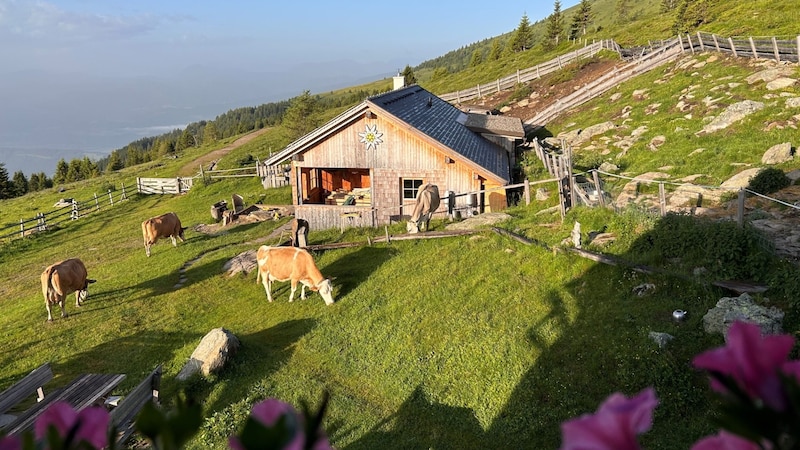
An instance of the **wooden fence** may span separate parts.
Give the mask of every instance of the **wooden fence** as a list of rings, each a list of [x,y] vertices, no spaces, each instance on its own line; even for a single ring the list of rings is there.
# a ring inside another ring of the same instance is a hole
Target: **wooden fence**
[[[792,39],[780,40],[775,37],[770,37],[754,39],[753,37],[723,37],[708,33],[698,32],[693,36],[689,34],[678,36],[683,50],[692,52],[713,51],[729,53],[736,57],[744,57],[758,59],[774,59],[778,61],[785,61],[798,62],[800,58],[800,35]]]
[[[189,191],[193,184],[193,178],[185,178],[177,177],[175,178],[137,178],[137,192],[141,194],[180,194]]]
[[[559,55],[553,60],[525,69],[517,70],[516,74],[468,89],[440,95],[443,100],[450,102],[460,103],[513,88],[518,84],[541,78],[543,76],[561,69],[565,66],[578,60],[592,57],[604,48],[619,52],[619,47],[613,40],[602,40],[588,45],[578,50],[563,55]]]
[[[0,227],[0,239],[12,239],[26,236],[35,233],[47,231],[53,227],[79,219],[96,212],[100,212],[103,207],[112,207],[114,203],[129,199],[124,184],[120,192],[116,192],[109,189],[107,194],[94,194],[93,198],[82,201],[74,199],[66,199],[56,204],[58,209],[44,213],[36,213],[34,217],[26,219],[21,218],[18,224],[8,225]]]

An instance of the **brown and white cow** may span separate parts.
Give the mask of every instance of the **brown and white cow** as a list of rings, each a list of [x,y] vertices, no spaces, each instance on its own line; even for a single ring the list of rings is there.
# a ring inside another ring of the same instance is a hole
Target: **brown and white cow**
[[[57,303],[60,307],[62,312],[62,318],[67,316],[65,309],[65,299],[70,293],[75,292],[76,296],[76,307],[80,307],[88,296],[88,284],[95,282],[97,280],[87,279],[87,271],[84,265],[80,259],[74,258],[58,262],[46,268],[41,277],[42,290],[48,315],[48,321],[52,321],[51,306]]]
[[[440,199],[438,187],[429,183],[424,185],[420,186],[416,198],[416,203],[411,217],[407,223],[407,231],[410,233],[417,233],[422,229],[426,232],[432,215],[440,205]]]
[[[173,246],[177,247],[176,237],[184,243],[184,231],[188,228],[181,226],[180,220],[175,213],[171,212],[145,220],[142,224],[142,230],[147,257],[151,255],[150,248],[160,238],[170,237],[172,241]]]
[[[272,303],[271,288],[272,281],[291,281],[291,293],[288,301],[292,302],[296,291],[298,282],[302,284],[301,299],[305,299],[305,289],[307,285],[313,291],[318,291],[327,305],[333,304],[331,279],[325,279],[317,267],[310,253],[302,248],[290,247],[277,247],[261,246],[257,252],[257,284],[261,278],[268,300]]]

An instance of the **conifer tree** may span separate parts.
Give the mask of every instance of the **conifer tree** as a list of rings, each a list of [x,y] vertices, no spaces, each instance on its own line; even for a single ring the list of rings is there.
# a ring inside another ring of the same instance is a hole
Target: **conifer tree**
[[[310,91],[306,90],[299,96],[293,99],[283,118],[283,125],[289,132],[291,139],[295,139],[308,133],[313,130],[320,124],[319,109],[318,104],[316,99],[310,95]]]
[[[11,184],[8,177],[8,172],[6,168],[4,163],[0,163],[0,199],[7,199],[13,197],[13,192]]]
[[[404,77],[404,81],[406,86],[411,86],[409,85],[417,84],[417,80],[412,68],[408,65],[406,65],[404,69],[401,73]]]
[[[572,22],[570,28],[570,39],[576,39],[586,34],[588,26],[590,25],[593,20],[593,14],[589,0],[581,0],[578,6],[578,9],[573,16]]]
[[[547,27],[546,31],[547,45],[551,47],[558,45],[562,36],[564,25],[563,20],[563,15],[561,11],[561,4],[560,0],[555,0],[553,13],[547,18]]]
[[[16,197],[22,196],[29,192],[29,184],[28,180],[22,171],[16,171],[13,176],[11,181],[13,196]]]
[[[533,45],[533,36],[530,22],[527,14],[523,14],[523,15],[517,28],[512,36],[507,48],[508,48],[509,52],[514,53],[530,49]]]
[[[55,173],[53,177],[53,182],[56,184],[62,184],[67,182],[67,173],[69,169],[69,166],[65,160],[62,157],[57,164]]]
[[[492,39],[491,49],[489,53],[488,60],[494,61],[499,59],[502,55],[502,48],[501,43],[499,38]]]
[[[472,54],[471,59],[469,65],[469,67],[475,67],[481,64],[482,60],[482,55],[480,51],[481,50],[475,49]]]

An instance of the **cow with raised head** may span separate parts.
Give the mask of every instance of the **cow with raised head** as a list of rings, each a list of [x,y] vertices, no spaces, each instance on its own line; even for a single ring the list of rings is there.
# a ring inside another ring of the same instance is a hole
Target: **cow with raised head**
[[[47,322],[52,321],[51,307],[55,304],[59,305],[62,313],[61,318],[67,317],[65,306],[65,298],[74,291],[76,295],[76,307],[80,307],[88,296],[88,285],[97,281],[88,278],[87,270],[80,259],[74,258],[58,262],[46,268],[41,275],[41,284],[48,316]]]
[[[257,252],[257,284],[261,280],[265,289],[268,300],[272,303],[271,289],[272,281],[291,281],[291,289],[289,302],[292,302],[299,282],[302,286],[301,293],[301,299],[305,299],[305,288],[309,287],[311,291],[318,291],[327,305],[334,304],[331,280],[324,278],[315,263],[310,253],[304,249],[292,247],[277,247],[261,246]]]
[[[183,242],[185,241],[184,236],[184,231],[188,228],[181,226],[180,220],[174,212],[170,212],[145,220],[142,224],[142,230],[147,257],[151,255],[150,248],[160,238],[171,238],[173,246],[177,247],[177,243],[176,238]]]
[[[410,233],[418,233],[421,229],[426,232],[432,215],[440,205],[440,199],[438,186],[428,183],[419,187],[416,199],[416,203],[411,217],[407,223],[407,231]]]

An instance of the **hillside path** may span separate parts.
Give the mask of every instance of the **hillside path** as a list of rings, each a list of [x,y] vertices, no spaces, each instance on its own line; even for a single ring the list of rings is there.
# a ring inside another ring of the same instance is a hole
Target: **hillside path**
[[[197,158],[183,166],[178,172],[178,176],[191,176],[198,172],[201,164],[205,165],[206,164],[219,159],[227,154],[231,151],[251,141],[271,129],[272,128],[262,128],[262,129],[251,132],[237,139],[232,143],[222,148],[210,152]]]

